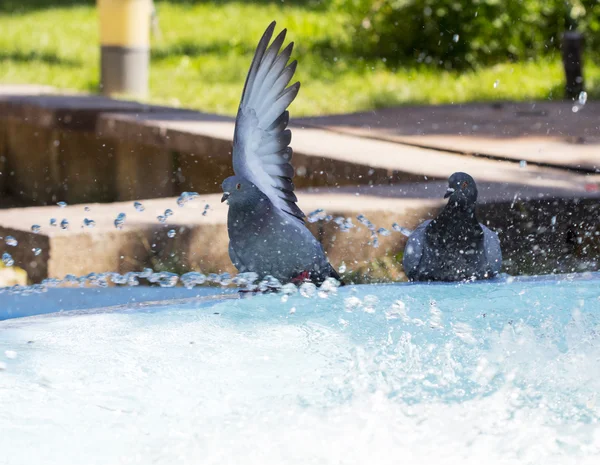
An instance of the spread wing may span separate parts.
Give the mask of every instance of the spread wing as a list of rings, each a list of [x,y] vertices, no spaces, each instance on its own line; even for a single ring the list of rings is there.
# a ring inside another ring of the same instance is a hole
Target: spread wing
[[[299,82],[287,87],[294,74],[297,62],[288,63],[293,47],[292,42],[280,52],[286,33],[285,28],[269,45],[276,23],[272,22],[263,35],[257,47],[245,84],[235,126],[233,152],[233,167],[236,175],[244,177],[256,185],[271,201],[274,205],[301,222],[304,215],[296,204],[297,200],[292,181],[294,170],[290,162],[292,157],[291,132],[287,127],[289,120],[287,108],[297,95],[300,86]]]

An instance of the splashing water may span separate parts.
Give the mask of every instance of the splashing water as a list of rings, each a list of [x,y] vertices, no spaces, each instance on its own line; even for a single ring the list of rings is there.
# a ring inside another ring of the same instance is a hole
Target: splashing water
[[[12,236],[6,236],[5,241],[5,242],[8,246],[15,247],[18,245],[18,241]]]
[[[596,464],[600,448],[600,365],[600,303],[597,292],[600,276],[587,280],[551,279],[457,285],[351,286],[338,289],[324,298],[311,286],[303,285],[299,293],[284,285],[278,295],[263,295],[247,299],[165,304],[135,312],[127,308],[105,312],[84,312],[1,322],[0,427],[0,446],[9,465],[27,462],[33,449],[49,464],[84,463],[93,454],[98,464],[113,464],[132,458],[141,463],[266,464],[413,464],[443,463],[467,465]]]

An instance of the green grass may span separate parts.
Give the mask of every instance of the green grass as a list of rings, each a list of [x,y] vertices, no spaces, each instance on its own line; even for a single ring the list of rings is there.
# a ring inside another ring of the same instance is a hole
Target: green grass
[[[467,73],[446,72],[409,65],[404,69],[391,70],[382,62],[366,61],[341,50],[348,50],[349,39],[343,12],[311,8],[300,1],[245,3],[225,0],[199,3],[174,0],[170,2],[158,2],[161,36],[153,38],[150,102],[186,107],[225,114],[234,114],[255,45],[267,24],[273,19],[289,30],[289,38],[297,43],[293,57],[299,61],[297,77],[302,83],[302,89],[292,108],[293,116],[357,111],[408,103],[434,104],[513,99],[543,99],[561,96],[563,74],[559,59],[517,64],[504,64]],[[98,86],[99,58],[97,17],[93,2],[81,0],[7,0],[0,8],[0,83],[38,83],[62,88],[95,92]],[[588,62],[586,66],[586,83],[589,88],[600,88],[600,67]]]

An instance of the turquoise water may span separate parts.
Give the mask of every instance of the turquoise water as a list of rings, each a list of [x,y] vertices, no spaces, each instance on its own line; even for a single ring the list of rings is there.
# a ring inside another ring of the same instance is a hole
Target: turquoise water
[[[161,302],[160,295],[149,296],[145,305],[110,301],[103,309],[101,300],[92,298],[94,310],[58,313],[0,321],[0,449],[7,464],[35,463],[44,456],[44,463],[275,464],[413,464],[436,463],[487,464],[596,464],[600,453],[600,275],[581,275],[559,278],[511,280],[459,285],[408,285],[348,286],[335,291],[220,300],[195,295],[179,296],[176,303]]]

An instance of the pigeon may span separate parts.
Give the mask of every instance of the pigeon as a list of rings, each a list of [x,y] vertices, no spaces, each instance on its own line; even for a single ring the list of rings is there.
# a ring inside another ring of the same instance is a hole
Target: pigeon
[[[407,277],[412,281],[460,281],[486,279],[493,277],[500,272],[502,261],[500,242],[497,234],[478,222],[476,217],[475,208],[478,192],[474,179],[466,173],[456,172],[449,179],[449,186],[444,197],[449,199],[448,203],[435,219],[422,222],[409,237],[404,251],[403,264]]]
[[[229,255],[232,262],[239,272],[253,272],[262,278],[269,275],[284,283],[292,282],[298,284],[307,281],[319,284],[331,277],[341,282],[340,276],[327,260],[321,245],[305,226],[305,215],[297,205],[297,198],[294,193],[291,139],[291,130],[287,128],[289,116],[287,109],[298,93],[300,85],[299,81],[288,87],[297,66],[297,61],[288,64],[292,51],[293,42],[280,51],[286,36],[285,28],[269,45],[276,25],[273,21],[265,31],[257,47],[245,84],[235,124],[233,147],[233,175],[222,182],[223,195],[221,201],[229,203],[228,215]]]

